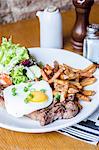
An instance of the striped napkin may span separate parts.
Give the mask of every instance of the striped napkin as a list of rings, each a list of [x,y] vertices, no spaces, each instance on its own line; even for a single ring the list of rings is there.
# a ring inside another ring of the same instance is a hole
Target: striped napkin
[[[73,126],[65,128],[58,130],[59,133],[70,136],[79,140],[92,144],[96,145],[99,141],[99,108],[98,108],[95,113],[94,113],[87,119]]]

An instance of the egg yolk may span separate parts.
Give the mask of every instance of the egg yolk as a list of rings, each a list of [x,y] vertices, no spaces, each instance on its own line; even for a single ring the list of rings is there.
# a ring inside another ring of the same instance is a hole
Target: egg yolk
[[[44,102],[48,100],[48,96],[43,92],[39,91],[34,91],[30,93],[27,98],[29,102]]]

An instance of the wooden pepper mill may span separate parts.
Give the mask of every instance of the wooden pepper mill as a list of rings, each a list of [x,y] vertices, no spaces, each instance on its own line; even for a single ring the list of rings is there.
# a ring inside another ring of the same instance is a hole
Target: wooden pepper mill
[[[83,48],[83,41],[85,37],[86,33],[86,29],[89,24],[89,15],[91,8],[91,7],[94,3],[94,0],[72,0],[75,7],[76,13],[76,19],[73,30],[72,31],[72,36],[71,34],[72,38],[71,40],[73,48],[78,50],[82,50]]]

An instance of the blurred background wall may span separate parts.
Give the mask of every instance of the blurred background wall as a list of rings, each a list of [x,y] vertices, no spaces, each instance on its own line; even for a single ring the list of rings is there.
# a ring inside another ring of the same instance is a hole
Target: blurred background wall
[[[66,10],[71,8],[73,7],[72,0],[0,0],[0,23],[2,23],[2,24],[15,22],[19,20],[26,19],[34,17],[36,11],[38,10],[42,10],[48,6],[49,5],[54,5],[62,9],[62,10]],[[98,3],[99,3],[99,0],[94,0]]]

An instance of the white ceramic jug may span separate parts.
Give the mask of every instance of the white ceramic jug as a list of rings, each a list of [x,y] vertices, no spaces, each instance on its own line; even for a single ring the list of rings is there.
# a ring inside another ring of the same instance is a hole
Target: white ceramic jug
[[[40,47],[47,48],[61,48],[63,47],[63,43],[62,28],[62,18],[60,13],[58,9],[54,6],[50,6],[43,11],[39,11],[35,14],[38,16],[40,23]]]

